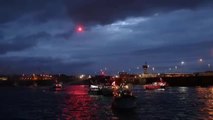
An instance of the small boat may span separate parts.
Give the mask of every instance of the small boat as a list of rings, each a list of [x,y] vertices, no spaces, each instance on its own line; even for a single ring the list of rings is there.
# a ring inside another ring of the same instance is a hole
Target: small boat
[[[52,89],[52,90],[59,91],[63,90],[63,84],[61,82],[57,82],[57,81],[53,84]]]
[[[165,89],[165,88],[167,85],[166,81],[165,83],[160,77],[160,81],[156,82],[154,82],[151,84],[144,85],[144,89],[149,90],[161,89]]]
[[[101,94],[102,92],[101,93],[102,86],[98,85],[90,85],[89,88],[89,93],[92,94]]]
[[[133,95],[131,90],[130,89],[129,90],[127,86],[124,86],[120,87],[116,92],[115,90],[112,104],[112,108],[114,109],[121,110],[127,110],[136,108],[137,104],[136,103],[136,97]]]

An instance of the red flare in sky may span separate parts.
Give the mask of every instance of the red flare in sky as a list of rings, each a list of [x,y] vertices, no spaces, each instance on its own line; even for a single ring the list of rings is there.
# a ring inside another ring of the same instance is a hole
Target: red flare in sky
[[[76,31],[79,32],[84,32],[84,27],[80,25],[79,25],[76,27]]]

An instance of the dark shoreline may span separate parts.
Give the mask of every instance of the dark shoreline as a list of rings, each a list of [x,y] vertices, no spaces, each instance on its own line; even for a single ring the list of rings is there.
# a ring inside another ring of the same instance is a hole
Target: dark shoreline
[[[162,77],[162,79],[168,83],[170,87],[171,86],[213,86],[213,76],[191,76],[187,77]],[[7,80],[5,81],[0,81],[0,87],[6,87],[13,86],[11,87],[22,86],[51,86],[54,84],[54,80],[18,80]],[[89,80],[72,80],[70,81],[64,80],[59,81],[64,83],[62,84],[69,85],[89,85]],[[158,80],[160,78],[155,78],[151,77],[153,78],[145,78],[141,80],[144,82],[137,82],[140,80],[134,80],[137,81],[132,84],[140,85],[149,84]]]
[[[161,78],[169,84],[169,86],[212,86],[213,84],[213,76],[190,76],[188,77],[163,77]],[[156,78],[147,78],[146,81],[147,84],[156,81]]]
[[[8,80],[4,81],[0,81],[0,87],[11,87],[26,86],[38,87],[41,86],[53,86],[55,84],[55,80]],[[61,82],[65,85],[79,85],[83,84],[84,85],[88,85],[89,83],[89,81],[87,80],[69,80],[71,81],[67,80],[61,80],[58,82]]]

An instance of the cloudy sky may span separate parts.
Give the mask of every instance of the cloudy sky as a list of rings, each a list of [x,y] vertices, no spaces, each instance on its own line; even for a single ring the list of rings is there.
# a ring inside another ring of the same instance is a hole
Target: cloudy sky
[[[189,72],[213,70],[213,0],[0,0],[0,73],[4,74],[23,73],[58,73],[75,74],[86,73],[95,74],[99,73],[101,69],[106,70],[108,74],[114,74],[119,71],[136,72],[142,72],[141,66],[146,62],[150,65],[149,72]],[[84,32],[77,32],[75,28],[80,25],[83,26]],[[181,66],[181,61],[185,62]],[[202,58],[202,62],[198,60]]]

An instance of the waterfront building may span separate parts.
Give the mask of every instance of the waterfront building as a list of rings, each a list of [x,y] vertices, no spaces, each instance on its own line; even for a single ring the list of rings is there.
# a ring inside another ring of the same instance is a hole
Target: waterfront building
[[[0,81],[4,81],[8,80],[8,77],[3,75],[0,76]]]
[[[52,80],[53,79],[52,75],[44,74],[37,74],[27,75],[23,74],[20,78],[20,80]]]

